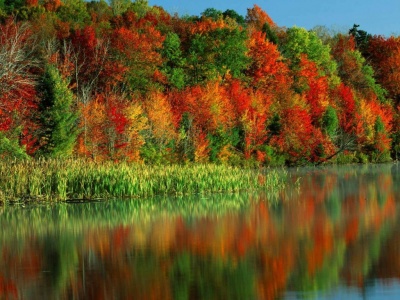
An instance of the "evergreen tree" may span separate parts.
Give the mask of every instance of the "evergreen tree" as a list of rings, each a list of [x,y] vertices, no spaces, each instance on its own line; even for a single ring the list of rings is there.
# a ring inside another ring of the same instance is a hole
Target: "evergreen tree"
[[[41,140],[44,144],[43,150],[43,155],[50,157],[64,158],[72,155],[73,149],[78,135],[77,124],[78,115],[73,111],[73,94],[68,87],[68,81],[63,79],[57,68],[51,65],[46,67],[39,90],[42,94],[40,106],[41,114],[41,122],[44,129]]]

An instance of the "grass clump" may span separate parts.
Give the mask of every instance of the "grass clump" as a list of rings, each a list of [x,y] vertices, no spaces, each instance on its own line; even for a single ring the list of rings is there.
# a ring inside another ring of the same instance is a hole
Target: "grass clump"
[[[121,198],[150,197],[158,195],[181,195],[247,191],[259,189],[278,192],[284,185],[284,176],[276,170],[264,169],[250,169],[221,165],[205,164],[158,166],[152,166],[140,164],[116,163],[110,162],[98,163],[79,160],[33,160],[26,161],[0,162],[0,189],[5,199],[10,200],[30,199],[43,200],[91,199],[102,198]]]

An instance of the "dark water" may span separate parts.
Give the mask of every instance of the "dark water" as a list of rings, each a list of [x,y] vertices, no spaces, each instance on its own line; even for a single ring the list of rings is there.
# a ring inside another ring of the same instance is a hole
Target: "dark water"
[[[0,207],[0,299],[284,299],[400,299],[400,164],[340,167],[291,170],[290,184],[271,205],[266,193],[246,195],[219,195],[203,197],[86,203],[70,203],[27,206],[19,205]]]

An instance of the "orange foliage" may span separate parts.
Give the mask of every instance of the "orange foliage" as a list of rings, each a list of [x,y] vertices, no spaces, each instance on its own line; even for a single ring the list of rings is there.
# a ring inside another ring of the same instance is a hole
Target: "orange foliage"
[[[176,138],[176,132],[173,120],[172,108],[166,96],[160,92],[151,92],[148,96],[145,102],[145,108],[148,118],[152,134],[161,144],[165,144],[172,140]]]
[[[55,12],[62,4],[61,0],[45,0],[43,5],[47,11],[50,11]]]
[[[257,30],[261,31],[265,23],[266,23],[271,27],[276,27],[276,25],[267,13],[261,9],[258,5],[255,4],[252,9],[247,9],[247,14],[246,19],[249,25],[253,27]]]
[[[280,53],[276,45],[270,42],[266,39],[265,34],[260,31],[254,31],[248,41],[249,55],[252,59],[252,63],[249,69],[249,75],[252,77],[254,86],[269,92],[279,93],[280,90],[289,88],[291,84],[291,80],[289,76],[289,70],[287,65],[282,62]]]
[[[226,23],[221,19],[215,21],[209,18],[202,17],[201,20],[197,21],[191,28],[190,30],[191,34],[203,34],[217,29],[221,29],[226,28],[228,27]]]

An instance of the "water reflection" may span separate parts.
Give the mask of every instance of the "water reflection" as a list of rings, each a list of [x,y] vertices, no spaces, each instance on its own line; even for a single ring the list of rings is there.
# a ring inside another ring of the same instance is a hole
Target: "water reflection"
[[[232,299],[320,298],[324,297],[343,298],[354,296],[361,298],[370,295],[399,295],[400,263],[400,224],[398,216],[398,200],[400,196],[400,165],[391,165],[337,167],[291,170],[291,184],[280,194],[280,201],[270,205],[265,195],[216,195],[207,197],[199,196],[192,198],[161,199],[74,204],[52,204],[23,207],[9,206],[0,210],[0,298],[49,299]],[[295,184],[300,177],[300,188]]]

